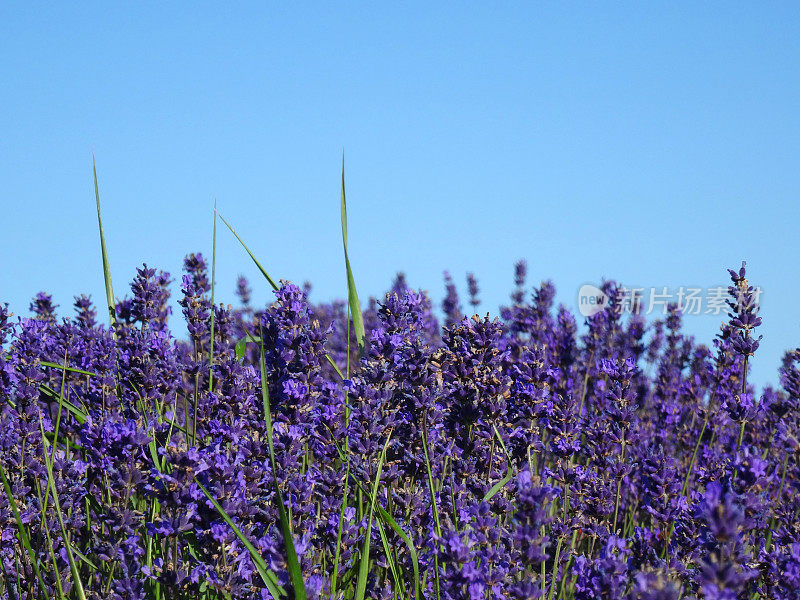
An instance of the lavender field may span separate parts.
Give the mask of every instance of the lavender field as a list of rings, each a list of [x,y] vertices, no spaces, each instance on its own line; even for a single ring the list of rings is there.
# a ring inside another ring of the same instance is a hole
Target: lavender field
[[[1,470],[0,596],[10,599],[423,599],[783,599],[800,597],[800,555],[798,429],[800,410],[800,349],[787,352],[780,368],[780,387],[758,391],[748,384],[748,369],[758,357],[758,307],[745,265],[730,271],[729,315],[714,340],[696,340],[682,333],[679,308],[655,322],[621,310],[622,288],[610,280],[603,285],[609,305],[584,320],[554,301],[554,285],[529,281],[524,260],[515,266],[509,303],[496,315],[478,314],[478,282],[471,277],[464,299],[446,274],[442,303],[398,277],[385,296],[360,305],[349,261],[343,183],[342,220],[348,300],[314,303],[310,286],[275,280],[251,254],[265,278],[251,284],[274,288],[273,303],[253,307],[250,282],[238,279],[236,307],[220,302],[234,283],[214,284],[214,255],[188,254],[180,278],[143,264],[124,295],[114,295],[101,226],[107,298],[98,302],[77,295],[72,313],[58,313],[48,293],[37,294],[26,317],[0,306]],[[177,292],[182,315],[170,315],[170,293]],[[170,329],[179,318],[185,321],[189,338]]]

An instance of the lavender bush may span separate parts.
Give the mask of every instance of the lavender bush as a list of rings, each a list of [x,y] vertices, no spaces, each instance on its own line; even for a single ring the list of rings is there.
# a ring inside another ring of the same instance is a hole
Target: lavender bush
[[[674,305],[664,320],[648,324],[640,314],[621,315],[622,290],[613,281],[603,284],[610,303],[580,327],[566,307],[553,307],[555,288],[547,281],[527,291],[525,262],[517,264],[511,302],[496,318],[463,315],[456,286],[447,274],[441,325],[429,297],[398,278],[386,296],[351,315],[352,302],[310,303],[309,290],[282,280],[269,307],[253,307],[248,281],[237,281],[238,309],[213,302],[206,259],[195,253],[185,259],[179,303],[190,337],[178,340],[169,329],[171,276],[146,266],[138,270],[127,297],[114,303],[112,327],[101,324],[89,298],[76,297],[74,317],[60,319],[50,297],[41,292],[31,304],[32,317],[16,318],[0,307],[0,476],[0,592],[3,598],[170,599],[318,598],[535,599],[782,599],[800,597],[799,450],[800,350],[788,352],[780,368],[781,389],[766,388],[758,398],[746,375],[759,345],[757,308],[744,266],[731,274],[729,320],[709,347],[681,333],[681,313]],[[478,281],[470,274],[468,303],[478,307]]]

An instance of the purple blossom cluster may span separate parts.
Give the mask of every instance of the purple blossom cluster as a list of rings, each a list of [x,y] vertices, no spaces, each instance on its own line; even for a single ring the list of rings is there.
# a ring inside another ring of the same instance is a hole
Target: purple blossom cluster
[[[787,353],[780,368],[780,388],[767,387],[759,396],[746,377],[759,345],[757,307],[744,267],[731,273],[729,318],[709,347],[681,332],[681,312],[673,305],[664,319],[649,323],[638,313],[622,315],[623,289],[610,280],[602,286],[609,305],[580,324],[565,306],[554,307],[555,288],[549,281],[527,290],[525,262],[516,265],[511,301],[496,318],[464,315],[455,282],[446,274],[441,324],[430,298],[399,277],[382,300],[371,299],[362,314],[368,339],[361,352],[346,302],[310,303],[310,289],[282,281],[270,306],[254,308],[247,280],[236,282],[240,308],[212,303],[206,261],[197,253],[186,257],[179,301],[189,339],[179,339],[169,330],[171,275],[144,266],[135,273],[130,296],[116,303],[113,326],[98,324],[97,311],[87,296],[75,298],[75,316],[60,319],[49,295],[37,294],[27,318],[15,318],[0,305],[0,597],[12,600],[55,598],[120,599],[303,598],[589,600],[800,599],[800,348]],[[478,281],[469,274],[467,303],[478,308]]]

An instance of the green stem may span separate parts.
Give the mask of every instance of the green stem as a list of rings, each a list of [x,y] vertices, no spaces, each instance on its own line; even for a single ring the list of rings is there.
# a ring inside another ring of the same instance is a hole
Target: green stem
[[[216,230],[217,226],[216,219],[217,215],[216,210],[216,198],[214,204],[213,232],[212,239],[212,265],[211,288],[211,302],[210,325],[210,355],[209,392],[213,391],[213,377],[214,355],[215,321],[215,275],[216,253]]]
[[[785,453],[782,468],[782,473],[781,480],[777,497],[777,502],[780,503],[785,480],[785,478],[788,462],[788,454]],[[770,521],[770,525],[766,540],[765,548],[768,553],[771,547],[773,528],[774,530],[776,518],[773,515]]]
[[[616,533],[616,528],[621,492],[621,488],[623,476],[621,475],[617,483],[616,498],[615,505],[614,518],[612,524],[612,530]],[[622,446],[621,457],[621,462],[624,462],[625,450],[625,433],[623,430],[621,442]]]

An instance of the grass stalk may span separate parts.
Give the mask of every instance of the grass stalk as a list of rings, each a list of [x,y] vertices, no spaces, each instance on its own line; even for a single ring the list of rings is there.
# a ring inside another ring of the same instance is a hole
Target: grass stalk
[[[51,491],[55,510],[68,560],[74,583],[78,600],[86,600],[85,594],[79,571],[75,559],[68,533],[64,523],[51,463],[47,454],[46,448],[47,442],[44,432],[43,424],[40,416],[39,424],[42,437],[44,452],[44,460],[47,471],[48,479],[48,487]]]
[[[94,184],[101,248],[105,287],[108,311],[113,338],[116,339],[115,325],[116,325],[114,296],[107,250],[102,222],[100,206],[99,190],[97,177],[94,150],[92,154],[93,164],[93,168]]]
[[[278,478],[273,441],[274,434],[272,424],[267,374],[264,355],[263,332],[261,332],[260,372],[263,406],[269,452],[281,528],[284,540],[288,569],[292,583],[295,600],[306,600],[307,596],[299,562],[293,540],[290,522],[280,489]]]
[[[353,322],[354,331],[360,353],[362,356],[365,349],[365,339],[366,339],[362,314],[348,252],[348,234],[345,183],[344,155],[342,161],[341,190],[341,216],[342,236],[348,287],[348,300]]]
[[[215,278],[216,256],[216,237],[217,223],[216,200],[215,198],[214,205],[212,244],[212,263],[211,286],[211,301],[210,324],[210,352],[209,392],[213,391],[214,355],[215,331]]]
[[[38,580],[42,590],[46,589],[46,585],[40,570],[38,558],[35,553],[31,545],[30,540],[22,520],[17,506],[16,501],[2,465],[0,463],[0,476],[6,495],[17,525],[17,536],[20,543],[27,553],[37,580]],[[19,576],[16,580],[19,581]]]
[[[391,430],[390,430],[380,456],[377,468],[377,471],[370,496],[370,506],[367,529],[366,528],[364,543],[362,547],[355,593],[354,600],[364,600],[366,585],[369,574],[369,560],[373,519],[379,485],[387,449],[391,438]]]

